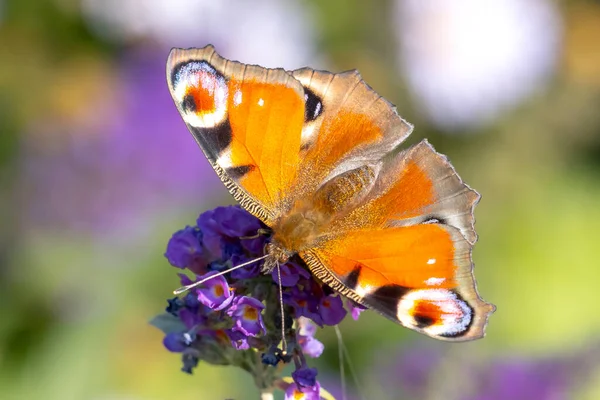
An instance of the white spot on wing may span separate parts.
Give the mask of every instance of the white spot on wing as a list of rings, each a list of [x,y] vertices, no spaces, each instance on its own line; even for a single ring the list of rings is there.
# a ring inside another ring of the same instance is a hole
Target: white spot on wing
[[[230,168],[234,166],[232,161],[231,154],[231,150],[232,149],[228,148],[219,156],[216,162],[221,168],[225,169]]]
[[[373,286],[367,284],[361,285],[360,286],[360,282],[354,290],[359,296],[364,297],[372,292],[373,292]]]
[[[258,101],[258,105],[262,107],[264,105],[264,101],[261,97]]]
[[[436,259],[431,258],[431,260],[430,258],[427,262],[427,264],[431,265],[436,263]]]
[[[437,286],[443,283],[446,279],[446,278],[431,277],[425,281],[425,284],[429,286]]]
[[[241,90],[237,90],[234,94],[233,98],[233,102],[236,107],[242,103],[242,94]]]
[[[313,141],[313,136],[315,135],[316,131],[316,125],[314,121],[306,122],[302,130],[301,137],[301,144],[304,145]]]

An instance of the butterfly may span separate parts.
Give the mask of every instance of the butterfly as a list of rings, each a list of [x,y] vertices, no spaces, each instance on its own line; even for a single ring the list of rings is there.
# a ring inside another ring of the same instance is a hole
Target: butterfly
[[[440,154],[425,140],[407,149],[399,147],[414,127],[399,116],[394,106],[379,95],[364,82],[357,71],[333,73],[305,68],[292,71],[249,65],[223,58],[210,45],[200,49],[173,49],[168,58],[166,71],[169,91],[185,123],[219,177],[240,205],[272,229],[272,239],[266,250],[265,265],[273,267],[297,255],[303,260],[313,275],[339,293],[406,327],[438,339],[458,342],[483,337],[487,321],[495,306],[482,300],[477,291],[471,254],[476,239],[473,211],[481,196],[463,182],[446,157]]]

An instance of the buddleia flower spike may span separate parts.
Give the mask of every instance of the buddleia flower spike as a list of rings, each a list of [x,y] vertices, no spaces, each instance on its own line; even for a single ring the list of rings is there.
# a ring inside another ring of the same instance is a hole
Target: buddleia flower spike
[[[216,365],[228,365],[240,367],[250,373],[262,394],[270,394],[276,389],[283,390],[286,399],[334,399],[319,383],[317,369],[312,367],[307,359],[319,357],[324,352],[324,345],[315,337],[318,327],[338,325],[350,312],[355,319],[363,308],[337,294],[313,278],[299,258],[293,258],[267,274],[261,273],[264,250],[270,240],[269,229],[256,218],[238,206],[226,206],[202,213],[194,226],[187,226],[173,234],[167,245],[165,256],[171,265],[179,269],[179,281],[182,286],[177,297],[168,299],[165,312],[155,317],[150,323],[165,332],[163,343],[167,350],[181,355],[182,371],[191,374],[200,362]],[[295,368],[290,377],[282,377],[280,365],[292,362]]]

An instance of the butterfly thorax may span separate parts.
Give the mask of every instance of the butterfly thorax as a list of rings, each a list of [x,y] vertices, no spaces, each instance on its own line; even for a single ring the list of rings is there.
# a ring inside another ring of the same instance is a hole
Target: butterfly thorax
[[[323,227],[330,221],[330,216],[322,212],[313,205],[309,206],[306,204],[297,204],[290,212],[283,215],[273,226],[274,235],[272,241],[273,244],[292,253],[296,253],[307,248],[313,247],[317,239],[323,232]]]
[[[268,269],[272,269],[277,263],[281,264],[287,262],[293,255],[306,249],[314,247],[318,240],[319,235],[323,233],[323,228],[329,220],[328,216],[313,207],[312,209],[305,204],[297,203],[295,207],[290,212],[283,215],[272,227],[274,234],[266,250],[270,256],[266,261],[264,266]]]
[[[310,246],[313,240],[315,233],[315,223],[299,214],[294,214],[292,217],[283,219],[275,228],[272,240],[266,247],[266,253],[270,256],[265,260],[263,268],[265,272],[269,272],[279,264],[285,263],[295,254],[301,250]]]
[[[362,167],[342,174],[323,185],[312,197],[297,200],[288,212],[282,214],[272,227],[274,234],[271,242],[274,258],[286,255],[286,261],[292,255],[317,246],[319,241],[325,237],[331,228],[332,217],[343,215],[348,206],[353,204],[361,197],[368,186],[368,177],[363,176],[367,167]]]

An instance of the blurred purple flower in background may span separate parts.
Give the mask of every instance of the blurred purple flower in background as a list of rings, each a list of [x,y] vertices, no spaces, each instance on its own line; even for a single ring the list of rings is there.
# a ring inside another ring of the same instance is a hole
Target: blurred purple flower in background
[[[256,0],[252,1],[238,0],[175,0],[167,2],[156,0],[83,0],[82,7],[89,24],[101,34],[118,41],[132,41],[143,39],[154,41],[166,47],[202,47],[210,43],[215,45],[220,54],[228,58],[270,67],[283,67],[291,69],[306,65],[312,59],[314,39],[310,37],[315,32],[309,19],[309,15],[300,2],[293,0]]]
[[[378,375],[380,383],[384,388],[385,393],[401,393],[389,399],[404,398],[416,399],[443,398],[450,400],[557,400],[573,398],[582,385],[587,383],[600,366],[600,348],[591,348],[573,355],[538,358],[522,356],[482,357],[464,353],[453,353],[446,347],[436,346],[418,347],[399,352],[392,364],[384,365]]]
[[[400,62],[416,100],[424,107],[423,112],[440,128],[446,130],[456,130],[485,123],[505,110],[515,107],[524,98],[530,95],[547,82],[555,69],[560,49],[562,30],[560,15],[553,1],[547,0],[499,0],[491,2],[471,0],[396,0],[396,35],[400,45]]]
[[[33,126],[37,131],[24,146],[23,170],[25,186],[23,196],[27,211],[26,220],[38,227],[46,225],[84,231],[103,232],[127,231],[128,225],[144,225],[144,216],[155,214],[160,215],[162,210],[172,210],[193,205],[211,198],[209,194],[224,194],[221,184],[183,123],[173,103],[165,83],[164,68],[166,52],[136,50],[126,55],[121,61],[113,88],[116,99],[93,99],[77,121],[49,121]],[[51,146],[38,145],[38,138]]]

